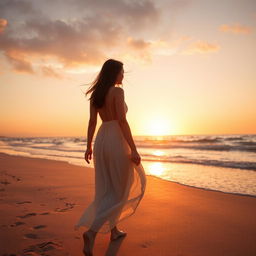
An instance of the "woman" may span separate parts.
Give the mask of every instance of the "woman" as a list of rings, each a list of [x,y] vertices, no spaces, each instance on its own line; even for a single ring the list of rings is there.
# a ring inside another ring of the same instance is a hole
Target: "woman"
[[[123,69],[123,63],[117,60],[109,59],[103,65],[99,74],[91,86],[85,94],[92,93],[90,99],[90,116],[87,135],[87,148],[85,154],[85,160],[89,163],[93,155],[93,161],[95,169],[95,196],[94,200],[85,210],[83,214],[75,226],[75,230],[80,226],[85,226],[90,227],[88,231],[83,233],[84,243],[85,243],[83,251],[85,255],[92,255],[94,241],[97,233],[106,233],[111,232],[111,241],[127,235],[116,227],[117,223],[134,214],[136,209],[144,194],[146,185],[146,178],[144,170],[132,136],[130,128],[126,118],[127,106],[124,100],[124,90],[117,85],[122,84],[124,70]],[[92,149],[92,141],[96,126],[98,112],[102,122],[95,139],[93,150]]]

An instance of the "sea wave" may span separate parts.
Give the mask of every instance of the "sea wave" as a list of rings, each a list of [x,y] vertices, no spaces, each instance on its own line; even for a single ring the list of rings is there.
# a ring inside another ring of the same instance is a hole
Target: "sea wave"
[[[249,170],[256,171],[256,162],[238,161],[224,161],[208,159],[203,159],[205,160],[199,159],[194,159],[188,158],[181,156],[175,156],[168,159],[166,157],[165,159],[161,158],[157,158],[145,157],[144,159],[142,155],[142,160],[147,161],[159,162],[180,163],[196,164],[201,165],[214,166],[226,168],[231,168]]]
[[[204,145],[198,144],[188,145],[187,143],[181,144],[176,144],[172,143],[166,144],[159,144],[161,143],[155,144],[149,144],[137,143],[138,147],[143,148],[150,148],[167,149],[171,149],[178,148],[183,149],[200,150],[219,151],[239,151],[256,152],[256,145],[255,141],[250,143],[245,143],[242,145],[213,144]]]
[[[191,135],[185,136],[167,136],[160,139],[144,137],[135,137],[135,142],[142,156],[143,160],[182,163],[187,163],[203,165],[216,166],[230,168],[236,168],[256,171],[256,154],[256,135],[247,135],[222,135],[214,136]],[[25,152],[31,154],[37,154],[49,156],[56,156],[66,158],[75,158],[80,159],[84,157],[83,153],[84,153],[86,146],[86,141],[84,137],[0,137],[0,150],[10,149],[19,152]],[[162,156],[155,156],[154,154],[158,150],[163,151]],[[225,160],[221,157],[225,153]]]

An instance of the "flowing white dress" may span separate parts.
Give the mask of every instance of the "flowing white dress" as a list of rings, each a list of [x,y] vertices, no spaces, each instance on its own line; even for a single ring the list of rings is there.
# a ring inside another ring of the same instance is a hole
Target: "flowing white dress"
[[[95,171],[95,196],[93,201],[84,211],[82,215],[74,227],[76,231],[81,226],[85,226],[99,233],[107,233],[121,221],[134,214],[144,194],[146,186],[146,178],[144,169],[141,163],[138,165],[131,161],[131,150],[124,136],[117,120],[111,120],[102,122],[95,139],[93,150],[93,160]],[[127,113],[127,106],[125,103],[126,111]]]

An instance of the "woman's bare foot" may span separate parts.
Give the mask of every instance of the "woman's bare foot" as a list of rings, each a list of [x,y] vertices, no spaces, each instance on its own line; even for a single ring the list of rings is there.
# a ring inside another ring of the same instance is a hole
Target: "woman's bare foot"
[[[116,227],[111,230],[111,235],[110,240],[113,241],[121,237],[123,237],[127,235],[128,234],[124,232],[120,230],[119,231]]]
[[[87,230],[89,231],[83,233],[84,245],[83,252],[85,256],[93,256],[93,247],[96,234],[97,233],[90,230]]]

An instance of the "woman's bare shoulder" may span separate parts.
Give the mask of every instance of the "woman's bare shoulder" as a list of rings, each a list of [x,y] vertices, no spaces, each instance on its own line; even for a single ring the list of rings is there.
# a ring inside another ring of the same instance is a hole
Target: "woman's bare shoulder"
[[[123,88],[119,87],[115,87],[112,89],[114,94],[117,95],[123,95],[124,93],[124,92]]]
[[[120,92],[120,91],[124,91],[123,88],[114,86],[113,89],[113,91]]]

